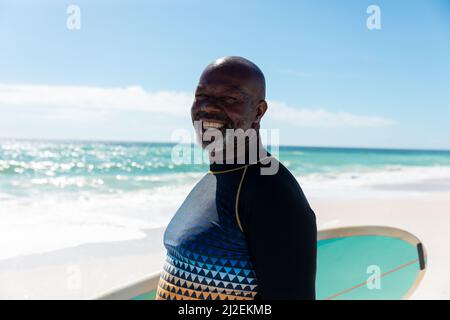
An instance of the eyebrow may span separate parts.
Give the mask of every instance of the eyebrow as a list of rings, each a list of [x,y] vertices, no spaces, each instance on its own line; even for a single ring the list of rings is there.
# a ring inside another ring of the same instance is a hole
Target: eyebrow
[[[226,84],[218,84],[218,85],[226,88],[231,89],[234,91],[236,91],[241,95],[245,96],[249,96],[250,95],[245,92],[238,86]],[[199,85],[198,85],[196,89],[196,90],[200,90],[200,91],[205,89],[205,86]]]

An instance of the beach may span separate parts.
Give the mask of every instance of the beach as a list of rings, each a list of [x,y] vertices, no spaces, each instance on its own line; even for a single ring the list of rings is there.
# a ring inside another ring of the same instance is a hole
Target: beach
[[[8,142],[2,144],[0,151],[0,214],[3,222],[0,227],[0,299],[92,299],[106,292],[160,271],[164,262],[163,233],[165,227],[189,191],[208,169],[204,166],[170,167],[170,146],[164,145],[53,143]],[[422,241],[428,255],[427,272],[411,299],[450,299],[450,276],[446,275],[450,267],[450,253],[445,247],[449,239],[448,233],[450,200],[450,155],[445,152],[365,150],[313,149],[299,147],[282,149],[279,158],[295,175],[316,214],[319,230],[349,226],[376,225],[397,227],[413,234]]]
[[[102,244],[91,244],[49,253],[33,255],[0,262],[0,298],[5,299],[92,299],[110,290],[140,279],[161,270],[164,260],[164,250],[162,246],[163,229],[149,230],[145,239]],[[383,199],[310,199],[311,205],[316,212],[319,230],[344,226],[375,225],[391,226],[407,230],[422,240],[428,255],[428,264],[425,277],[410,299],[450,299],[450,277],[448,273],[450,266],[450,252],[446,247],[448,243],[448,227],[449,223],[448,210],[450,206],[450,192],[420,193],[413,196],[402,195],[397,198]]]

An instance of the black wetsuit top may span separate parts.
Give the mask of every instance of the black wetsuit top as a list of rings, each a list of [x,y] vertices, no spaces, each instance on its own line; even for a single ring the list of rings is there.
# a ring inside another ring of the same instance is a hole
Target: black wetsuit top
[[[204,176],[190,193],[171,221],[164,235],[164,243],[167,250],[167,257],[163,272],[158,286],[157,299],[208,299],[215,300],[238,299],[315,299],[315,286],[317,235],[315,215],[295,178],[280,162],[277,173],[272,175],[261,175],[261,168],[269,166],[258,163],[248,165],[211,164],[209,173]],[[278,161],[272,157],[270,161]]]

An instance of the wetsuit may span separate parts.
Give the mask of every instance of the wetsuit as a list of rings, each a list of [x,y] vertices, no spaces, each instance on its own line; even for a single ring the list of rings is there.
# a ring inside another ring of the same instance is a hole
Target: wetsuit
[[[315,286],[317,234],[315,216],[297,181],[280,162],[278,172],[273,175],[261,175],[261,168],[265,166],[259,162],[251,165],[210,164],[210,172],[203,177],[190,193],[171,221],[164,235],[164,243],[167,250],[167,258],[157,291],[157,299],[209,299],[214,300],[239,299],[315,299]]]

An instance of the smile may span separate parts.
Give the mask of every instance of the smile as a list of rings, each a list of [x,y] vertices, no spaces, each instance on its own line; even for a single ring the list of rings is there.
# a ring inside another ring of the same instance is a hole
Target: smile
[[[204,121],[202,122],[203,126],[203,129],[219,129],[223,128],[225,124],[221,122],[209,121]]]

